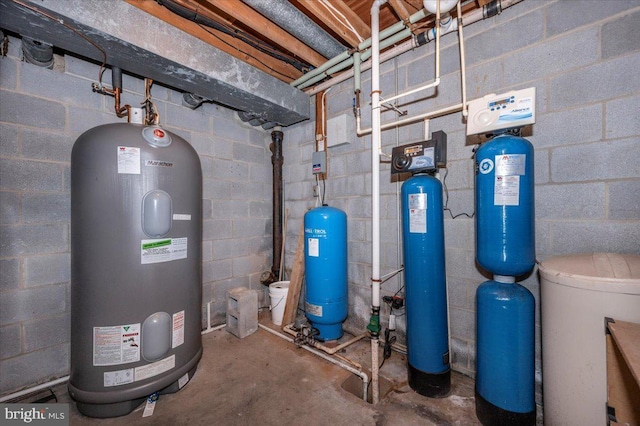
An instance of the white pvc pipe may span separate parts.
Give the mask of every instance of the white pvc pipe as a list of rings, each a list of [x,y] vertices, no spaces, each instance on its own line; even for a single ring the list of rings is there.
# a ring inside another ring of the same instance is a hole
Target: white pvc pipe
[[[431,88],[439,86],[440,82],[439,74],[438,76],[434,81],[430,83],[425,85],[397,95],[393,96],[389,98],[384,98],[385,102],[389,102],[421,91]],[[437,56],[439,56],[438,53]]]
[[[339,361],[324,353],[318,350],[312,348],[308,346],[302,346],[301,348],[310,352],[334,364],[339,366],[348,371],[358,376],[362,379],[363,383],[363,392],[362,397],[364,401],[367,401],[367,397],[369,381],[368,375],[364,372],[358,370],[344,363]],[[258,327],[287,341],[294,343],[293,339],[290,338],[286,335],[271,329],[261,324],[258,324]]]
[[[0,403],[18,398],[25,395],[35,392],[58,385],[64,383],[69,380],[69,376],[65,376],[58,379],[48,382],[20,391],[4,396],[0,398]]]
[[[212,327],[210,327],[202,331],[201,334],[202,335],[208,334],[208,333],[219,330],[226,327],[226,323],[222,323],[222,324]]]
[[[440,10],[440,1],[436,0],[436,9],[435,32],[436,36],[435,43],[435,78],[432,82],[422,86],[403,93],[398,94],[389,98],[385,98],[385,102],[389,102],[431,88],[439,86],[440,82],[440,44],[441,28],[440,21],[441,17]],[[427,2],[432,0],[424,0],[424,6],[427,10]]]
[[[458,103],[435,111],[431,111],[415,116],[387,123],[380,125],[380,129],[383,130],[416,122],[449,114],[463,110],[462,109],[462,104]],[[362,136],[372,132],[372,128],[360,129],[360,121],[356,118],[357,135]]]
[[[347,341],[335,347],[328,347],[324,345],[318,341],[314,341],[310,345],[315,348],[323,351],[330,355],[334,355],[339,351],[362,339],[368,335],[364,333],[359,335],[358,335]],[[285,332],[293,336],[297,336],[297,332],[290,327],[290,324],[282,328]]]
[[[305,91],[309,95],[311,96],[348,79],[354,76],[353,68],[336,76]],[[409,51],[417,47],[414,37],[382,53],[379,61],[384,62]],[[464,16],[466,25],[468,25],[484,19],[482,8],[478,8]],[[501,6],[503,10],[524,0],[501,0]],[[361,67],[361,71],[365,71],[371,68],[371,60],[362,63]]]
[[[381,135],[380,122],[381,118],[380,105],[380,62],[379,29],[379,16],[380,8],[387,0],[374,0],[371,8],[372,58],[372,78],[371,82],[372,88],[371,98],[372,102],[372,134],[371,153],[372,175],[372,272],[371,280],[372,288],[372,311],[379,310],[380,303],[380,191],[379,148],[381,144]],[[372,404],[377,404],[379,400],[379,370],[378,352],[379,340],[376,335],[371,341],[372,400]]]
[[[58,379],[48,382],[1,397],[0,398],[0,403],[17,398],[44,389],[58,385],[64,383],[68,381],[70,376],[67,375]],[[210,304],[207,304],[207,328],[200,333],[203,335],[226,327],[226,323],[221,324],[217,326],[211,327],[210,324]]]
[[[465,56],[464,42],[463,29],[463,21],[461,8],[461,4],[462,0],[457,3],[458,30],[459,44],[461,67],[461,79],[462,101],[462,115],[466,118],[468,114],[467,107],[466,85]]]

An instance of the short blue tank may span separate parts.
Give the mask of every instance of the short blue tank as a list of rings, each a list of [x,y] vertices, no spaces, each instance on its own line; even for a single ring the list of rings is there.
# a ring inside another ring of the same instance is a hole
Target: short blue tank
[[[450,388],[450,369],[448,337],[443,210],[442,183],[435,177],[423,174],[413,176],[403,183],[401,192],[405,287],[407,322],[408,373],[410,387],[420,394],[430,397],[442,397],[448,395]]]
[[[481,267],[493,274],[507,276],[518,276],[528,273],[533,267],[535,262],[534,187],[534,154],[532,144],[524,138],[508,135],[500,135],[480,147],[476,153],[476,252],[477,260]]]
[[[476,374],[476,413],[480,421],[485,425],[536,425],[535,393],[535,344],[534,339],[535,303],[533,295],[524,287],[514,282],[500,282],[493,280],[479,285],[476,294],[477,329]]]
[[[348,314],[347,259],[347,215],[342,210],[327,206],[322,206],[308,211],[304,217],[305,245],[305,309],[307,318],[313,327],[320,333],[315,338],[323,341],[339,339],[343,334],[342,325]]]

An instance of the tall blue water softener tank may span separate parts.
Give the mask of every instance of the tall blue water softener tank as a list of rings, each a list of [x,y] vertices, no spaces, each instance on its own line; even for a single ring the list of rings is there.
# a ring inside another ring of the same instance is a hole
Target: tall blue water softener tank
[[[506,276],[519,276],[527,273],[533,268],[535,261],[534,187],[534,165],[533,146],[526,139],[509,135],[501,135],[482,145],[476,153],[476,254],[478,263],[485,269],[494,274]]]
[[[335,340],[343,336],[342,323],[346,318],[348,313],[347,260],[347,216],[342,210],[324,205],[308,211],[304,216],[305,244],[305,309],[307,318],[311,324],[320,333],[315,337],[319,340]]]
[[[476,253],[478,264],[494,275],[494,280],[486,282],[479,287],[476,294],[477,331],[476,346],[476,414],[483,424],[509,424],[518,425],[535,424],[534,363],[535,350],[534,337],[534,298],[528,290],[516,283],[515,277],[530,272],[535,262],[534,187],[533,146],[525,139],[509,135],[501,135],[484,144],[476,153]]]
[[[184,386],[194,374],[202,354],[201,335],[201,287],[202,181],[200,163],[196,152],[185,140],[159,127],[117,123],[92,128],[80,136],[73,147],[71,162],[71,370],[69,390],[81,413],[94,417],[113,417],[128,414],[150,394],[175,392]]]
[[[447,395],[450,389],[450,370],[448,337],[443,210],[442,185],[436,177],[425,175],[415,175],[403,183],[401,193],[402,198],[403,242],[407,327],[408,375],[410,387],[420,394],[431,397],[442,397]]]

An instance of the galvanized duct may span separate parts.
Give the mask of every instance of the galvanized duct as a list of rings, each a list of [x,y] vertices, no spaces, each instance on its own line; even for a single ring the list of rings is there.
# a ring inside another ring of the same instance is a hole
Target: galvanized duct
[[[261,14],[278,25],[289,33],[297,38],[325,57],[332,58],[348,49],[330,35],[286,0],[242,0],[242,1]]]

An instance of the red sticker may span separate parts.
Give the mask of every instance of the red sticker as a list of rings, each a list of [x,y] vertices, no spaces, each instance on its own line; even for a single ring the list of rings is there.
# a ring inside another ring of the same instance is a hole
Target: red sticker
[[[165,132],[163,130],[159,129],[155,129],[154,131],[154,135],[159,138],[164,138],[165,136]]]

